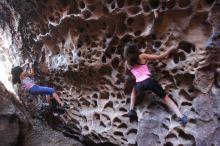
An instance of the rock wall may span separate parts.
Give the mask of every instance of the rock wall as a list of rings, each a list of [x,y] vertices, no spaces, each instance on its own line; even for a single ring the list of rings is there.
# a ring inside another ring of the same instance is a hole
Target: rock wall
[[[7,91],[3,84],[1,82],[0,86],[1,94],[0,93],[1,98],[0,109],[0,122],[1,128],[0,132],[1,138],[0,137],[1,142],[0,146],[6,146],[15,145],[20,142],[19,137],[20,139],[22,134],[22,130],[26,130],[24,128],[25,123],[27,126],[27,123],[24,122],[25,117],[24,116],[18,109],[14,103],[16,103],[11,99],[13,99],[13,95],[7,92]]]
[[[220,101],[218,97],[220,92],[219,85],[219,75],[220,71],[219,64],[220,31],[219,27],[220,17],[220,2],[216,0],[134,0],[58,0],[43,0],[39,1],[31,0],[7,0],[6,2],[19,16],[18,33],[21,39],[15,40],[11,44],[19,42],[12,53],[19,62],[27,59],[39,61],[43,74],[42,83],[53,86],[60,92],[64,100],[71,104],[71,108],[61,118],[67,126],[69,131],[92,141],[97,144],[110,143],[117,145],[123,145],[136,144],[140,146],[165,145],[163,146],[181,145],[216,146],[220,145],[219,132],[220,121],[219,109]],[[129,109],[130,94],[134,78],[125,70],[123,55],[125,43],[134,40],[143,51],[151,53],[158,53],[174,46],[178,47],[178,52],[167,59],[161,61],[149,62],[151,71],[167,92],[174,100],[182,112],[189,116],[189,124],[185,127],[181,127],[175,118],[174,114],[168,110],[165,104],[153,94],[148,92],[141,94],[138,98],[141,102],[136,106],[138,114],[138,121],[129,120],[127,113]]]

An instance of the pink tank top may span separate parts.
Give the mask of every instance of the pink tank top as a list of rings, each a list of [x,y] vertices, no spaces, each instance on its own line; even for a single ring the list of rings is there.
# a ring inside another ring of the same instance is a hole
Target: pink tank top
[[[146,80],[144,79],[148,79],[151,75],[150,71],[149,70],[147,65],[145,64],[139,64],[132,66],[131,71],[134,76],[135,76],[136,80],[136,82],[140,82]]]
[[[21,79],[21,84],[23,89],[28,90],[35,85],[34,79],[33,81],[30,77],[25,77],[22,81]]]

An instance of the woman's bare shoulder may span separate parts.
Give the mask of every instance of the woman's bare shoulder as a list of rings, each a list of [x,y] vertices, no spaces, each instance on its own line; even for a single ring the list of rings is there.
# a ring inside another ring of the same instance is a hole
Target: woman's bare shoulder
[[[145,64],[147,60],[146,61],[145,54],[147,53],[143,53],[139,54],[139,58],[138,56],[139,60],[140,65],[141,64]]]
[[[19,76],[22,81],[25,77],[29,76],[28,75],[27,72],[23,71],[20,75],[21,76]]]

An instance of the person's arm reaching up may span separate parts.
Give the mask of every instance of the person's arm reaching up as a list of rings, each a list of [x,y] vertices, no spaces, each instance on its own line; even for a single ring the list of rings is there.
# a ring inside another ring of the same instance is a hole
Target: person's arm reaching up
[[[166,58],[172,51],[176,50],[176,47],[172,47],[174,48],[171,48],[164,52],[158,55],[154,54],[149,54],[143,53],[140,55],[140,59],[143,60],[147,61],[148,60],[158,60]]]
[[[30,72],[25,72],[26,76],[32,77],[36,75],[35,74],[34,70],[32,66],[32,63],[29,63]]]
[[[30,63],[26,60],[24,64],[21,65],[21,68],[23,68]]]

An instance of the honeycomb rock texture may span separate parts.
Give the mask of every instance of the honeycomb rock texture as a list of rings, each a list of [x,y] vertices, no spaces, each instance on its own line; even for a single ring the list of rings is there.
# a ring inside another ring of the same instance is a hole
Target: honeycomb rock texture
[[[22,63],[27,59],[38,61],[43,73],[41,83],[55,87],[59,92],[64,100],[70,104],[70,108],[61,118],[68,132],[83,141],[88,140],[100,145],[105,144],[121,146],[135,145],[142,146],[220,146],[220,26],[220,0],[214,0],[3,0],[0,4],[1,28],[7,27],[11,35],[10,56],[17,62]],[[123,55],[125,46],[130,41],[135,42],[142,51],[150,53],[158,53],[173,47],[178,48],[176,53],[163,60],[149,62],[149,66],[153,75],[161,84],[167,93],[175,102],[183,113],[189,117],[189,123],[184,127],[180,125],[174,113],[170,111],[163,101],[151,92],[141,93],[137,98],[136,110],[138,115],[138,120],[130,120],[127,114],[130,102],[130,95],[134,80],[131,74],[125,68]]]

